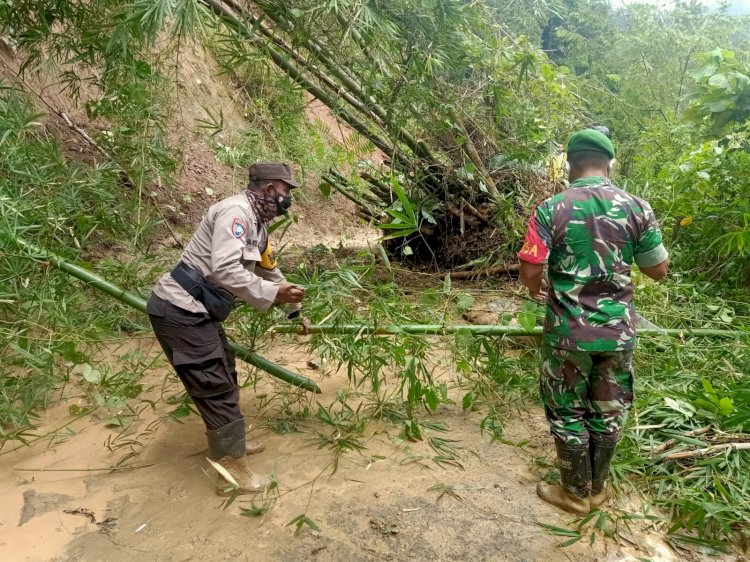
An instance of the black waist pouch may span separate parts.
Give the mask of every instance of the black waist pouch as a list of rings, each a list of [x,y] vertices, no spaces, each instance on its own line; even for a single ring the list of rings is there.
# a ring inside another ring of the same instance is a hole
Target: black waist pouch
[[[199,272],[180,261],[171,273],[172,276],[179,285],[194,298],[202,303],[213,320],[220,322],[224,321],[229,315],[234,307],[234,298],[231,293],[223,289],[210,284]]]

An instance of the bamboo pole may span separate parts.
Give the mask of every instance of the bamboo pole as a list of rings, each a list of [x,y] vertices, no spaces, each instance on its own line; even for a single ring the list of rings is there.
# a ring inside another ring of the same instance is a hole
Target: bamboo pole
[[[302,43],[308,51],[315,55],[332,74],[339,79],[348,90],[364,104],[379,118],[390,127],[393,133],[411,149],[415,156],[438,163],[439,161],[428,146],[423,142],[418,140],[402,127],[393,124],[387,112],[378,102],[374,96],[368,94],[361,85],[353,77],[349,76],[325,49],[316,41],[303,37]],[[263,11],[265,15],[279,26],[285,28],[289,32],[294,32],[294,24],[273,10],[271,6],[264,2],[255,2]],[[261,30],[265,35],[270,30],[265,26],[261,26]]]
[[[34,259],[47,261],[59,269],[77,278],[139,311],[146,313],[146,300],[124,290],[81,267],[71,263],[22,239],[16,238],[17,243],[34,254]],[[279,379],[293,385],[315,393],[322,393],[315,381],[294,373],[272,362],[229,340],[229,348],[237,357]]]
[[[342,195],[351,201],[367,214],[377,219],[378,215],[382,214],[383,202],[370,192],[364,191],[360,194],[352,195],[353,188],[347,179],[332,170],[331,170],[321,178],[323,182],[327,183]],[[361,195],[362,199],[357,198]],[[375,208],[370,207],[374,204]]]
[[[298,334],[362,334],[391,335],[403,333],[419,335],[442,335],[461,334],[495,336],[537,336],[543,334],[543,329],[539,326],[529,329],[519,326],[487,325],[454,325],[420,324],[391,325],[377,326],[362,324],[321,324],[309,326],[305,328],[290,325],[278,326],[271,329],[275,333]],[[689,337],[724,337],[729,338],[750,337],[750,331],[711,329],[698,328],[692,329],[641,328],[636,331],[641,335],[663,335],[680,338]]]
[[[460,130],[465,140],[461,147],[462,149],[476,167],[478,174],[482,177],[491,196],[495,201],[499,201],[501,197],[499,192],[489,172],[485,166],[478,152],[462,119],[458,114],[454,107],[448,106],[448,114]]]
[[[347,190],[342,187],[329,175],[324,175],[321,179],[321,181],[327,184],[343,196],[353,202],[361,213],[373,220],[380,220],[375,212],[366,204],[353,195]]]
[[[750,450],[750,442],[736,442],[734,443],[727,443],[715,445],[703,448],[673,453],[669,454],[664,457],[667,460],[674,460],[689,459],[708,456],[726,452]]]
[[[364,190],[357,194],[374,206],[376,210],[381,213],[384,206],[384,201],[378,195],[371,190]],[[340,189],[346,189],[347,191],[354,190],[354,188],[348,179],[335,170],[330,168],[326,175],[331,177],[338,185]],[[386,207],[393,202],[385,202]]]

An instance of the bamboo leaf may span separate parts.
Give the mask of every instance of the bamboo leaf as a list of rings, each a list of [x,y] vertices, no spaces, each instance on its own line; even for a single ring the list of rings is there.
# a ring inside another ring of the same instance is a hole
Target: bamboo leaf
[[[234,478],[222,465],[215,461],[206,457],[206,459],[209,463],[228,483],[234,490],[239,490],[240,486]]]

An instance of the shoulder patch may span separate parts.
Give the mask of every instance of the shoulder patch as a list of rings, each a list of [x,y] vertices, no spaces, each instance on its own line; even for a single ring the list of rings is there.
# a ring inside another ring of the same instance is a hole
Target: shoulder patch
[[[248,228],[247,223],[245,219],[239,217],[235,217],[232,222],[231,231],[233,236],[238,239],[242,238],[246,233]]]

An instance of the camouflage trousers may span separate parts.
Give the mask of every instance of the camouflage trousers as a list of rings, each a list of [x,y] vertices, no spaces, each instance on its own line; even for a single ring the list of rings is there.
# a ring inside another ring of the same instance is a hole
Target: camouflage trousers
[[[569,445],[586,444],[591,439],[598,441],[617,441],[626,413],[633,401],[632,351],[593,352],[566,350],[543,344],[541,349],[542,357],[540,380],[540,392],[545,411],[553,436]]]

